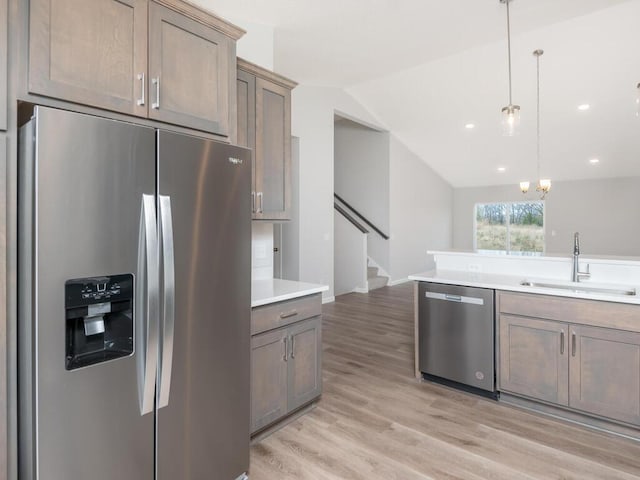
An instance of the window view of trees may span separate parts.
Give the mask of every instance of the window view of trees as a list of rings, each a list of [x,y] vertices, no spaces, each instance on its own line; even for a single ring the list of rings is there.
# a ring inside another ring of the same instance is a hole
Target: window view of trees
[[[544,249],[544,205],[542,201],[531,202],[476,204],[476,249],[497,251],[514,252],[543,253]]]

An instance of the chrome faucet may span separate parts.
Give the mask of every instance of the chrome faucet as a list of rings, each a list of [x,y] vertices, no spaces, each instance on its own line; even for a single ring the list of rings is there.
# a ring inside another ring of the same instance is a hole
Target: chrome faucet
[[[579,236],[579,232],[575,232],[574,237],[574,250],[573,254],[572,275],[572,282],[579,282],[581,278],[590,278],[589,265],[587,263],[587,270],[582,273],[579,269],[579,259],[580,251]]]

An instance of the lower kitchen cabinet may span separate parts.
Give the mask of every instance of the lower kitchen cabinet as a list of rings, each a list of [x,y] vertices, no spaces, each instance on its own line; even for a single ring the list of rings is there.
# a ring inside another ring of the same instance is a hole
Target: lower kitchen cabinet
[[[289,330],[290,354],[290,360],[288,372],[288,410],[292,411],[307,403],[320,395],[322,382],[320,355],[321,355],[321,317],[318,316],[293,325]]]
[[[253,330],[262,332],[253,335],[251,341],[251,432],[255,433],[283,418],[319,397],[322,389],[321,364],[321,333],[320,296],[314,296],[254,309],[252,316]],[[265,321],[269,316],[273,316],[273,324],[276,328],[264,332]],[[281,325],[289,319],[295,319],[291,324]]]
[[[640,427],[640,332],[636,332],[581,324],[587,314],[581,314],[602,307],[602,302],[587,301],[579,302],[573,299],[547,313],[548,316],[560,315],[567,322],[531,317],[544,312],[524,308],[521,312],[509,306],[509,313],[499,312],[499,390],[596,416]],[[516,295],[499,304],[515,305]],[[542,299],[537,299],[541,309],[548,307]],[[525,300],[519,304],[526,306],[534,305]],[[611,304],[611,308],[627,308]],[[501,300],[507,294],[501,293]],[[607,318],[601,321],[606,324]]]
[[[570,324],[571,351],[569,376],[570,380],[569,405],[573,408],[640,426],[640,333]]]
[[[500,315],[500,390],[504,390],[560,405],[568,405],[568,389],[569,367],[567,359],[567,325],[558,322],[504,315]]]
[[[286,415],[287,411],[288,373],[287,328],[253,336],[251,343],[251,417],[251,430],[254,432]]]

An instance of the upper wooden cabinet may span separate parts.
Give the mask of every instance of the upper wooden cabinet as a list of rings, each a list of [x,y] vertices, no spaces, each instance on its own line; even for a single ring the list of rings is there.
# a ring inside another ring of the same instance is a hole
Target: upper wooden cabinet
[[[153,119],[210,132],[228,137],[235,133],[235,119],[229,106],[229,99],[235,98],[235,41],[242,35],[243,31],[187,3],[165,0],[154,1],[142,0],[30,0],[29,89],[32,93]]]
[[[0,130],[7,130],[7,70],[8,33],[8,24],[7,19],[8,11],[7,0],[0,0]]]
[[[253,180],[253,218],[259,220],[290,220],[291,190],[291,90],[298,84],[288,79],[238,58],[237,96],[238,114],[238,143],[252,149],[254,153]]]
[[[235,42],[224,34],[165,7],[152,2],[149,6],[150,10],[149,35],[149,72],[151,83],[149,117],[170,123],[190,126],[201,130],[214,132],[223,135],[229,135],[229,119],[230,83],[235,82],[235,67],[231,68],[235,63]]]

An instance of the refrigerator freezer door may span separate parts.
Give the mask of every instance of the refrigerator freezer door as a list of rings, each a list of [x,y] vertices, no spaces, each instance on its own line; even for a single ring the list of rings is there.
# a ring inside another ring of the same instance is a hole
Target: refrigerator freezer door
[[[100,278],[122,274],[137,277],[143,272],[137,271],[141,203],[143,194],[155,195],[155,131],[151,129],[85,115],[38,107],[29,129],[35,127],[35,144],[24,134],[19,168],[21,206],[32,204],[35,208],[19,210],[19,228],[21,243],[19,274],[20,316],[20,449],[21,478],[28,480],[90,479],[95,480],[154,480],[154,414],[140,415],[139,380],[136,365],[140,352],[69,371],[65,366],[65,282],[70,279],[93,278],[97,287],[90,295],[108,295]],[[92,308],[97,311],[108,332],[112,306],[106,301]],[[77,337],[89,346],[103,334],[76,329]],[[120,315],[119,321],[132,322],[130,317]],[[141,334],[136,322],[134,337]],[[108,285],[116,291],[119,285]]]
[[[251,159],[249,150],[198,138],[161,131],[158,135],[159,168],[159,196],[170,198],[172,216],[175,265],[175,328],[173,332],[173,347],[171,379],[167,405],[158,409],[157,442],[158,480],[198,480],[206,478],[225,480],[234,480],[247,471],[249,464],[249,430],[250,408],[249,397],[250,279],[251,207],[250,203]],[[160,368],[161,379],[168,366],[163,364]]]

